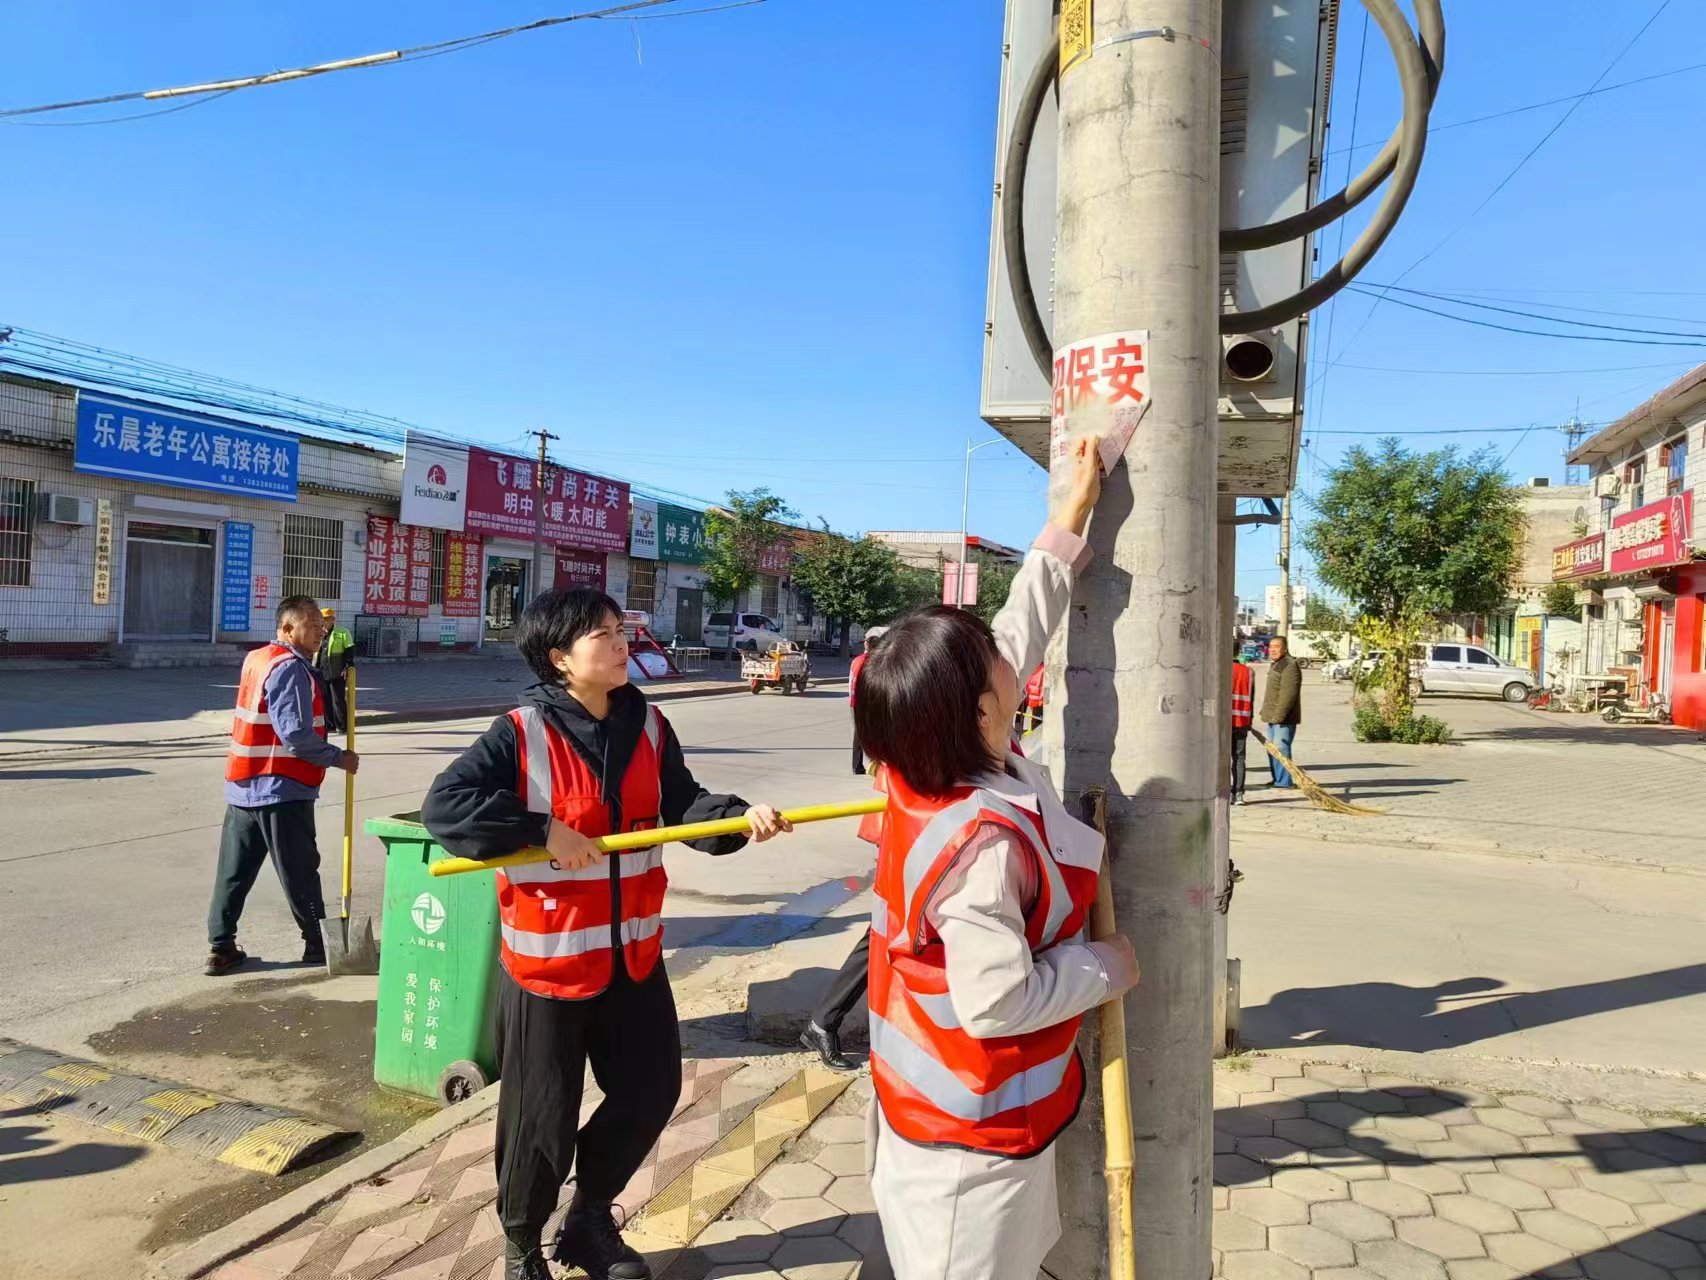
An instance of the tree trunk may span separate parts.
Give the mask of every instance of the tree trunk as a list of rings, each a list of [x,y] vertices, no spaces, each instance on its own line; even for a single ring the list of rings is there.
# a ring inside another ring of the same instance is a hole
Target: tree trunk
[[[844,618],[841,622],[841,632],[839,656],[845,658],[850,657],[852,621]]]

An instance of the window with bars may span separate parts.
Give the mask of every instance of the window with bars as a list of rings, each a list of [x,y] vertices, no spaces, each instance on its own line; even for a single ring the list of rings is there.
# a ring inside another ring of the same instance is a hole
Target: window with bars
[[[446,533],[442,530],[434,530],[431,535],[432,557],[429,587],[429,605],[440,606],[444,603],[446,566]]]
[[[28,480],[0,477],[0,586],[27,587],[31,585],[35,497],[35,482]]]
[[[342,595],[342,582],[344,521],[334,519],[288,514],[284,516],[283,537],[283,592],[284,596],[307,595],[322,603],[338,601]]]
[[[653,612],[657,602],[657,561],[631,558],[626,596],[626,609]]]

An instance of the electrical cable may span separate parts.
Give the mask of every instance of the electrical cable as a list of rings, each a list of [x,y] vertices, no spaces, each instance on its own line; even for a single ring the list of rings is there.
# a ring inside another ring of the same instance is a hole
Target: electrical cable
[[[460,51],[504,38],[574,22],[620,18],[628,21],[640,16],[639,11],[676,3],[680,0],[630,0],[601,10],[550,17],[478,34],[292,69],[174,87],[121,93],[27,107],[0,109],[0,121],[22,116],[126,102],[235,91],[239,89],[297,80],[342,71],[416,60]],[[682,17],[762,4],[767,0],[733,0],[708,7],[646,17]]]
[[[1605,324],[1547,315],[1532,311],[1502,306],[1428,291],[1402,287],[1395,284],[1382,286],[1369,284],[1367,288],[1383,288],[1392,292],[1422,297],[1459,306],[1517,316],[1530,319],[1571,326],[1658,337],[1698,337],[1706,340],[1706,333],[1690,331],[1673,331]]]
[[[1394,0],[1361,0],[1386,37],[1397,65],[1404,102],[1404,115],[1392,139],[1368,169],[1341,192],[1298,215],[1259,227],[1221,230],[1222,251],[1240,251],[1280,244],[1318,229],[1359,203],[1390,175],[1390,184],[1377,212],[1342,259],[1298,293],[1252,312],[1224,312],[1218,321],[1221,334],[1247,334],[1297,318],[1335,295],[1361,271],[1390,235],[1415,186],[1426,144],[1427,122],[1444,63],[1445,27],[1439,0],[1416,0],[1421,41]],[[1057,31],[1027,80],[1018,105],[1003,165],[1001,226],[1009,283],[1025,340],[1045,379],[1052,379],[1053,347],[1031,287],[1023,231],[1025,177],[1037,120],[1049,87],[1058,80],[1059,38]]]
[[[1459,315],[1352,286],[1350,292],[1402,307],[1466,324],[1519,334],[1560,339],[1662,347],[1706,348],[1706,334],[1696,342],[1658,340],[1643,338],[1624,338],[1596,334],[1560,333],[1521,328]]]
[[[1597,308],[1577,307],[1533,300],[1523,297],[1508,297],[1503,295],[1527,292],[1519,290],[1441,290],[1431,291],[1399,289],[1395,286],[1372,281],[1360,282],[1370,288],[1391,288],[1401,292],[1409,292],[1431,297],[1437,300],[1459,302],[1465,305],[1488,299],[1508,303],[1523,302],[1532,307],[1585,315],[1595,315],[1626,319],[1642,319],[1698,325],[1706,325],[1706,320],[1649,313],[1634,313]],[[1567,323],[1563,318],[1546,316]]]

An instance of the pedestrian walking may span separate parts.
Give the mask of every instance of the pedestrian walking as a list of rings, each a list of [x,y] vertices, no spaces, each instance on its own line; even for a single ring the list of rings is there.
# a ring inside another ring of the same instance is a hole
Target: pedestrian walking
[[[242,666],[225,772],[226,809],[208,925],[210,952],[204,972],[219,977],[243,965],[249,957],[237,944],[237,929],[246,899],[263,863],[271,857],[304,943],[303,964],[322,965],[326,959],[319,921],[324,917],[314,808],[325,773],[332,767],[356,773],[359,757],[328,742],[327,719],[328,691],[324,680],[310,663],[321,644],[325,623],[314,599],[299,594],[282,600],[277,608],[275,641],[250,652]]]
[[[1296,732],[1301,720],[1301,669],[1290,653],[1286,636],[1274,636],[1269,643],[1271,663],[1265,682],[1261,716],[1267,726],[1269,739],[1288,759],[1292,759]],[[1295,784],[1284,766],[1270,756],[1270,769],[1273,787],[1290,790]]]
[[[1091,556],[1082,535],[1100,486],[1094,439],[1077,447],[1071,495],[1029,552],[992,627],[967,611],[938,605],[892,626],[866,668],[856,713],[860,737],[882,767],[889,802],[880,837],[871,936],[870,991],[874,1109],[870,1125],[872,1188],[896,1280],[1032,1280],[1060,1232],[1053,1143],[1078,1112],[1086,1080],[1074,1043],[1084,1012],[1137,984],[1137,961],[1128,940],[1081,941],[1103,858],[1103,837],[1068,814],[1044,772],[1017,752],[1010,736],[1024,672],[1032,671],[1068,608],[1074,576]]]
[[[487,858],[542,844],[554,860],[496,872],[501,932],[496,1024],[498,1068],[503,1081],[497,1112],[497,1210],[506,1238],[504,1280],[550,1280],[540,1237],[572,1169],[576,1190],[555,1242],[555,1258],[597,1280],[649,1280],[645,1260],[621,1236],[612,1206],[669,1121],[681,1089],[681,1045],[676,1010],[662,956],[662,908],[668,880],[660,847],[605,856],[593,841],[598,836],[745,815],[758,842],[792,828],[772,807],[705,791],[692,776],[669,721],[628,680],[628,649],[620,606],[601,590],[579,587],[543,592],[520,614],[516,646],[538,678],[519,708],[500,718],[433,782],[421,819],[437,841],[461,857]],[[588,1063],[605,1097],[583,1127],[578,1119]],[[726,855],[744,847],[745,835],[694,842],[701,852]]]
[[[876,648],[880,638],[887,629],[881,625],[865,631],[862,652],[855,656],[851,663],[849,679],[849,705],[851,710],[855,705],[858,681],[869,656]],[[852,773],[860,777],[866,773],[865,755],[855,729],[852,742]]]
[[[1238,659],[1239,645],[1235,639],[1232,667],[1231,701],[1231,803],[1241,805],[1245,803],[1245,795],[1248,734],[1253,722],[1254,700],[1254,674],[1252,668]]]
[[[335,610],[330,607],[320,609],[325,626],[324,636],[314,658],[314,664],[325,678],[329,694],[328,713],[328,728],[334,732],[347,730],[346,673],[354,669],[355,643],[350,632],[338,624]]]

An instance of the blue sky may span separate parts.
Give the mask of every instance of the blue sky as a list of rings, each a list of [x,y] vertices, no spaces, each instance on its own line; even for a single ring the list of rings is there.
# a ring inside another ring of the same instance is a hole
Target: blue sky
[[[802,511],[844,529],[955,526],[964,440],[988,438],[977,407],[1001,18],[1000,0],[773,0],[750,9],[670,20],[573,24],[436,59],[244,92],[169,116],[101,127],[3,127],[9,224],[0,320],[506,445],[540,424],[558,433],[562,460],[702,496],[767,482]],[[1388,282],[1459,227],[1404,285],[1684,319],[1706,311],[1698,216],[1706,183],[1692,150],[1706,87],[1700,70],[1590,99],[1484,212],[1464,219],[1567,108],[1561,105],[1436,134],[1408,217],[1364,278]],[[1517,337],[1347,297],[1317,317],[1304,490],[1359,432],[1524,425],[1613,418],[1706,352]],[[20,0],[0,49],[0,107],[201,80],[423,43],[558,12],[549,1],[130,5]],[[1658,2],[1612,8],[1577,0],[1538,6],[1456,2],[1440,124],[1585,90]],[[1362,12],[1345,15],[1332,148],[1380,138],[1395,120],[1397,96],[1376,29],[1356,105]],[[1004,445],[976,455],[973,531],[1023,542],[1042,518],[1042,473]],[[1706,46],[1706,9],[1675,0],[1606,82],[1689,66]],[[1562,474],[1557,434],[1490,434],[1516,475]],[[1240,589],[1251,594],[1275,576],[1270,532],[1241,539]],[[1361,366],[1487,373],[1393,373]]]

